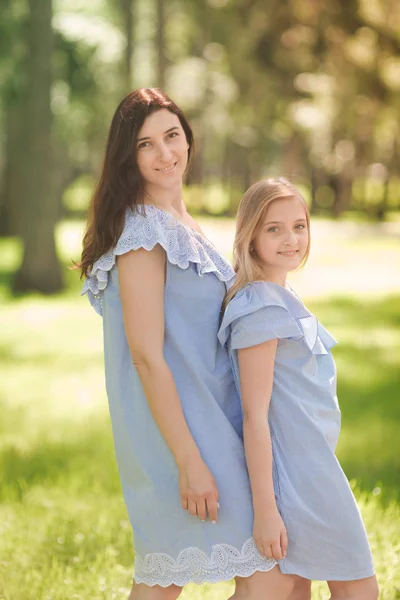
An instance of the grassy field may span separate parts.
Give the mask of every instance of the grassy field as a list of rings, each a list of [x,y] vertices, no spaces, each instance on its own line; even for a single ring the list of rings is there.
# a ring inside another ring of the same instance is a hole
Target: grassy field
[[[15,240],[0,240],[0,405],[2,417],[0,421],[0,600],[121,600],[127,598],[133,563],[131,532],[122,498],[115,461],[104,386],[101,320],[78,295],[79,284],[75,273],[67,272],[68,290],[52,299],[33,295],[12,299],[6,284],[18,261],[19,249]],[[370,282],[368,295],[364,282],[349,295],[345,295],[346,284],[367,252],[369,269],[379,279],[387,281],[382,260],[390,256],[389,270],[400,262],[400,249],[393,237],[364,231],[362,238],[326,234],[328,228],[314,237],[317,256],[307,269],[312,271],[345,259],[343,247],[348,250],[346,269],[323,298],[312,292],[308,305],[340,342],[334,351],[339,373],[339,395],[343,416],[343,425],[338,454],[348,476],[351,480],[368,529],[381,589],[381,600],[400,599],[400,455],[398,448],[400,429],[400,290],[396,281],[379,295],[375,276]],[[182,594],[184,600],[225,600],[233,588],[231,582],[210,586],[187,585]],[[76,255],[82,227],[65,224],[59,230],[60,251],[65,262]],[[232,233],[231,224],[217,225],[212,221],[204,223],[205,229],[228,250]],[[327,600],[327,585],[317,583],[313,586],[313,600]],[[329,239],[333,246],[322,258],[317,249]]]

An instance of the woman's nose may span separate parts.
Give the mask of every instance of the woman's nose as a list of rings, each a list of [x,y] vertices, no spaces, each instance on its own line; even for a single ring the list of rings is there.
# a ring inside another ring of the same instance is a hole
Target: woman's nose
[[[163,143],[158,146],[158,150],[159,158],[164,161],[166,162],[171,159],[172,154],[170,149],[167,145]]]

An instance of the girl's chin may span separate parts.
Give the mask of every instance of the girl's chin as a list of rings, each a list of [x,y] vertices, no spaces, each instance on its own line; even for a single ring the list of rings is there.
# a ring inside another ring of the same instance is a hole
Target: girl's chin
[[[302,260],[297,258],[293,260],[290,260],[280,261],[276,263],[267,265],[267,269],[277,270],[279,271],[288,272],[295,271],[300,265],[301,261]]]

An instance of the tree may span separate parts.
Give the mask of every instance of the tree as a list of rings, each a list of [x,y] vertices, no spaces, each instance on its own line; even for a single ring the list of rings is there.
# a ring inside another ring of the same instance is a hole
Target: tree
[[[24,121],[25,110],[28,99],[26,83],[26,48],[22,40],[26,39],[25,4],[20,0],[11,4],[11,0],[3,0],[2,17],[0,21],[0,70],[4,83],[1,96],[1,125],[4,131],[2,152],[4,156],[4,169],[1,174],[0,207],[0,236],[17,235],[18,231],[18,213],[19,199],[22,194],[22,184],[24,173],[24,163],[21,159],[21,150],[25,145],[25,129],[26,125]]]
[[[165,75],[167,63],[166,56],[165,31],[165,4],[164,0],[156,0],[157,4],[157,22],[156,35],[157,57],[157,86],[163,88],[165,87]]]
[[[134,0],[121,0],[121,12],[123,19],[123,26],[125,38],[124,67],[124,87],[126,91],[130,91],[132,86],[132,68],[133,46],[134,39],[133,34],[133,28]]]
[[[52,293],[61,289],[63,284],[60,264],[56,252],[54,234],[54,228],[59,215],[59,207],[53,192],[52,143],[52,114],[50,104],[50,96],[52,80],[52,68],[51,63],[53,47],[52,16],[52,0],[29,0],[28,31],[29,55],[27,65],[27,77],[30,99],[26,107],[25,121],[26,141],[21,151],[25,165],[23,206],[21,206],[20,223],[20,233],[24,248],[22,264],[16,275],[13,286],[16,291],[37,290],[44,293]]]

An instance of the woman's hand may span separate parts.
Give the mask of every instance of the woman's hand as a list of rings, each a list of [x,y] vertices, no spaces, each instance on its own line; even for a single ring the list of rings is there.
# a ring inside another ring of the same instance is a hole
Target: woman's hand
[[[286,555],[288,543],[286,528],[277,508],[270,511],[266,511],[259,515],[256,514],[254,522],[253,535],[256,545],[260,553],[267,558],[273,558],[277,560],[282,560]]]
[[[179,468],[179,485],[182,508],[186,510],[193,516],[197,516],[203,521],[207,520],[207,514],[213,523],[217,522],[219,504],[218,503],[218,492],[216,483],[210,471],[204,462],[199,459]]]

